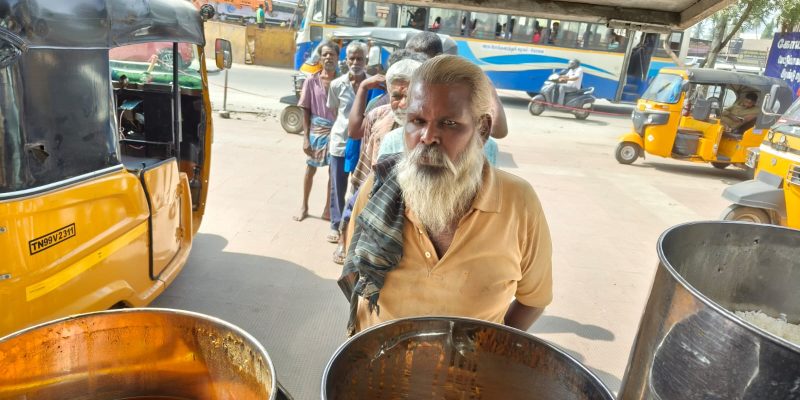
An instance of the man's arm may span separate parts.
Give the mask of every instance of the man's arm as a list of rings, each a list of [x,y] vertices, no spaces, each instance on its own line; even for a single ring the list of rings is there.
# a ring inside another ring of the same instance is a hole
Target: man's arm
[[[355,96],[353,104],[349,115],[348,126],[348,135],[353,139],[359,139],[363,138],[366,129],[365,112],[368,101],[367,98],[369,90],[383,86],[386,78],[382,75],[376,75],[362,81]]]
[[[504,325],[512,327],[525,331],[527,331],[534,322],[542,315],[544,308],[542,307],[532,307],[524,305],[515,299],[511,304],[504,318]]]
[[[310,110],[306,108],[302,108],[304,116],[303,121],[303,128],[304,136],[303,149],[304,153],[308,156],[312,156],[312,151],[310,141],[311,114]]]
[[[338,91],[338,86],[336,82],[332,82],[328,92],[328,96],[326,102],[326,106],[332,111],[334,118],[338,117],[338,108],[339,104]]]

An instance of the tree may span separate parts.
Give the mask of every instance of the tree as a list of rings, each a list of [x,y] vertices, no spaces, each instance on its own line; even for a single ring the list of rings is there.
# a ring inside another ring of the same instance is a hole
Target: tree
[[[761,39],[772,39],[774,35],[775,31],[776,24],[775,20],[768,20],[770,21],[765,24],[765,27],[763,31],[760,36]]]
[[[704,67],[707,65],[712,68],[715,64],[719,52],[726,47],[735,34],[739,32],[742,27],[751,28],[762,20],[770,12],[775,5],[775,1],[790,1],[795,2],[798,0],[739,0],[734,4],[716,13],[712,18],[714,25],[714,32],[710,51],[705,60],[701,63],[700,67]],[[728,25],[733,22],[732,28],[728,29]]]
[[[779,12],[780,30],[783,33],[800,30],[800,3],[796,0],[777,0],[777,8]]]

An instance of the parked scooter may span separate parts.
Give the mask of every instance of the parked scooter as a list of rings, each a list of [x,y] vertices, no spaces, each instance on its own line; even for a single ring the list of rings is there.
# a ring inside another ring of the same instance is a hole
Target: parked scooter
[[[543,85],[540,93],[532,97],[528,108],[530,113],[535,116],[540,115],[545,109],[562,112],[572,113],[576,119],[583,120],[587,118],[591,113],[593,105],[596,99],[592,94],[595,87],[583,88],[576,92],[570,92],[565,95],[563,105],[556,105],[557,97],[555,92],[559,81],[560,74],[555,73],[550,75]]]

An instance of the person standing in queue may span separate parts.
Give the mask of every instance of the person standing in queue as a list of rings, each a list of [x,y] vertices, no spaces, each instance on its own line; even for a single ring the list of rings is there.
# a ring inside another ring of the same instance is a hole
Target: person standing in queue
[[[429,60],[415,71],[409,88],[404,133],[406,151],[380,160],[360,191],[350,224],[347,257],[339,284],[350,300],[350,315],[347,326],[350,335],[380,323],[398,318],[435,315],[467,317],[500,323],[526,331],[552,300],[552,244],[548,226],[537,195],[526,180],[488,166],[482,146],[491,133],[492,86],[479,67],[458,56],[442,55]]]
[[[332,81],[328,95],[327,106],[334,111],[336,118],[331,131],[331,138],[329,143],[331,188],[330,193],[330,215],[331,229],[325,240],[336,244],[339,240],[339,227],[345,205],[345,198],[348,182],[347,183],[348,174],[345,169],[345,153],[348,137],[348,120],[355,96],[355,92],[366,77],[366,66],[367,46],[361,42],[355,41],[347,45],[345,61],[349,72]]]
[[[339,57],[339,49],[337,45],[331,42],[324,42],[317,47],[316,51],[322,65],[322,70],[314,74],[304,82],[298,104],[304,112],[303,127],[304,138],[303,145],[303,150],[307,157],[303,191],[303,199],[300,211],[293,219],[297,221],[302,221],[308,216],[309,198],[317,168],[329,166],[329,142],[331,129],[334,123],[335,115],[332,109],[327,106],[328,93],[331,85],[336,76],[337,61]],[[322,215],[322,219],[329,219],[329,195],[331,183],[329,179],[328,188],[326,192],[326,204]]]

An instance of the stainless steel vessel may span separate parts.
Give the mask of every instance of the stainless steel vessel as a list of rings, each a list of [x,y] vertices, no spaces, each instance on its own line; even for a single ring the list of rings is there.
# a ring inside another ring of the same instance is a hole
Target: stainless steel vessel
[[[549,399],[568,400],[572,399],[611,400],[613,396],[597,377],[570,356],[553,346],[525,332],[488,322],[461,318],[423,317],[392,321],[364,331],[354,336],[339,348],[327,366],[322,383],[322,398],[329,400],[352,399],[500,399]]]
[[[162,309],[127,309],[84,314],[46,323],[3,337],[0,341],[0,399],[90,399],[95,400],[141,398],[178,399],[273,399],[276,391],[273,366],[264,348],[246,332],[224,321],[200,314],[183,311]]]
[[[800,321],[800,231],[773,226],[720,221],[692,223],[673,227],[662,235],[657,245],[660,263],[623,381],[620,396],[621,400],[638,399],[800,399],[800,347],[760,329],[738,318],[732,311],[761,310],[774,318],[785,313],[790,324]]]

